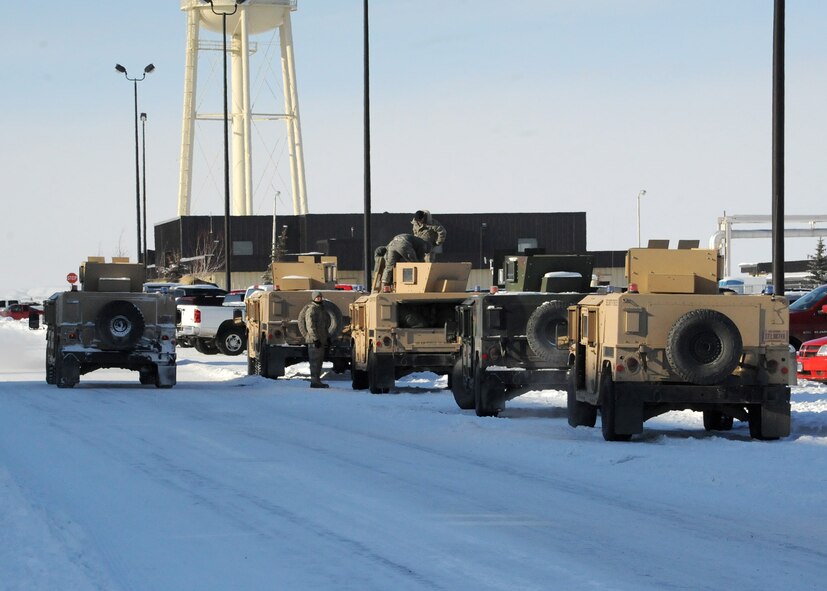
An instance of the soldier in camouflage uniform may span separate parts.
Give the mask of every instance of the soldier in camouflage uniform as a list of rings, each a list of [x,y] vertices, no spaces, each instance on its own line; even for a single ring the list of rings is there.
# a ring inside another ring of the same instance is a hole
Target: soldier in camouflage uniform
[[[393,282],[393,270],[396,263],[400,261],[407,262],[423,262],[430,249],[430,244],[425,240],[410,234],[401,234],[394,237],[388,245],[384,256],[385,260],[385,265],[382,277],[383,290],[387,291]]]
[[[413,235],[418,237],[428,242],[430,246],[430,251],[425,257],[425,262],[432,262],[436,260],[436,254],[434,247],[442,245],[446,239],[447,233],[445,229],[431,214],[429,210],[418,210],[411,221]]]
[[[313,291],[311,295],[313,304],[308,306],[305,312],[306,340],[308,348],[308,357],[310,369],[310,388],[328,388],[329,385],[321,381],[321,373],[325,352],[329,339],[329,329],[330,317],[324,306],[324,299],[320,291]]]

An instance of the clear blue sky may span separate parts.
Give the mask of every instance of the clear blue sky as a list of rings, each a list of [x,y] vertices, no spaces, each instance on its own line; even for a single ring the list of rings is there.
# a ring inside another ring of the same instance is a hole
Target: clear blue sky
[[[588,249],[626,249],[636,243],[636,196],[643,187],[642,238],[697,239],[706,244],[721,214],[770,214],[772,0],[512,0],[373,0],[371,6],[373,211],[411,211],[424,207],[436,212],[587,211]],[[141,2],[15,3],[4,6],[1,110],[5,120],[0,142],[5,212],[0,220],[0,244],[5,252],[0,290],[59,284],[89,254],[135,253],[135,196],[132,86],[113,70],[117,61],[136,73],[151,61],[158,69],[139,85],[140,110],[147,112],[147,191],[150,222],[171,219],[176,211],[186,17],[175,0],[145,0]],[[300,0],[293,22],[310,212],[360,212],[362,205],[362,2],[358,0]],[[787,0],[787,213],[825,214],[827,115],[827,2]],[[193,213],[221,213],[221,144],[205,146],[202,159],[220,167],[197,180]],[[282,167],[257,184],[255,212],[271,213],[273,190],[282,190],[282,212],[289,213],[289,174],[277,152]],[[741,240],[733,245],[735,261],[770,260],[769,240]],[[788,239],[788,258],[802,258],[813,250],[816,239]],[[218,113],[218,101],[205,109]]]

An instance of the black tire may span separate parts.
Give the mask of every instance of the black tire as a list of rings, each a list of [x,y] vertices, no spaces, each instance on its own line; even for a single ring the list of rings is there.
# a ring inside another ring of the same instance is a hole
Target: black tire
[[[157,368],[153,366],[152,368],[144,369],[139,370],[139,380],[140,384],[145,385],[155,384],[157,381]]]
[[[145,327],[145,321],[142,313],[133,303],[122,300],[114,300],[104,305],[100,310],[95,321],[96,333],[104,349],[124,350],[132,348],[143,335]]]
[[[373,394],[385,394],[389,392],[390,388],[378,386],[378,372],[376,355],[372,349],[368,354],[367,371],[368,390]]]
[[[733,417],[725,415],[718,411],[711,410],[709,411],[703,411],[703,423],[706,431],[728,431],[732,429],[733,425]]]
[[[475,404],[475,414],[480,417],[496,417],[502,409],[502,405],[497,403],[503,398],[499,389],[492,381],[485,371],[477,365],[474,371],[473,389]]]
[[[456,403],[459,408],[463,410],[470,410],[475,409],[475,397],[473,389],[469,389],[464,376],[462,359],[458,358],[453,366],[451,374],[451,389]]]
[[[65,360],[62,356],[58,355],[55,361],[55,382],[58,388],[73,388],[78,382],[77,376],[79,369],[76,362]]]
[[[614,388],[613,380],[610,372],[606,369],[602,374],[600,380],[601,416],[601,424],[604,440],[609,441],[629,441],[631,438],[631,434],[620,434],[615,431],[615,424],[617,411],[616,404],[616,394]]]
[[[47,332],[46,370],[46,383],[53,386],[56,382],[55,358],[56,358],[57,345],[55,333],[54,329],[49,328]]]
[[[240,326],[233,326],[221,331],[215,341],[215,345],[219,351],[224,355],[231,356],[236,356],[240,354],[245,350],[246,340],[246,330]]]
[[[666,344],[666,357],[674,372],[686,382],[701,385],[713,385],[719,383],[729,376],[738,365],[743,349],[742,340],[739,330],[732,320],[718,311],[707,309],[695,309],[678,318],[669,331]]]
[[[556,335],[562,330],[567,331],[567,311],[560,301],[553,300],[545,302],[536,308],[529,317],[526,326],[526,338],[531,349],[535,355],[544,361],[556,363],[564,367],[568,357],[568,350],[562,350],[557,347]]]
[[[268,377],[268,358],[267,360],[268,351],[267,350],[268,346],[264,340],[262,339],[259,346],[259,350],[255,362],[255,374],[264,377]]]
[[[349,364],[349,359],[341,357],[337,357],[332,359],[333,369],[334,374],[342,374],[348,370]]]
[[[328,314],[329,320],[328,334],[330,340],[337,338],[341,333],[344,327],[344,322],[341,310],[329,300],[323,300],[323,305],[325,310]],[[307,329],[305,321],[305,313],[308,307],[315,304],[312,302],[307,304],[300,310],[297,321],[298,328],[303,338],[307,337]]]
[[[575,371],[572,367],[568,373],[567,396],[567,416],[569,425],[573,427],[584,426],[593,428],[596,424],[597,408],[589,403],[577,400],[576,395],[576,380]]]
[[[748,406],[748,421],[750,434],[751,438],[759,440],[776,440],[780,437],[768,437],[764,435],[762,419],[761,404],[753,404]]]
[[[214,355],[218,353],[218,349],[214,340],[212,339],[207,339],[199,338],[195,339],[194,346],[196,350],[200,353],[207,355]]]

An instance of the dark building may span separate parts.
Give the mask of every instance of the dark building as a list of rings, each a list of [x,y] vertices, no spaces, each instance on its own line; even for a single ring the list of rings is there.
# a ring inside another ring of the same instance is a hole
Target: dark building
[[[584,253],[586,249],[586,212],[561,213],[486,213],[434,214],[439,222],[446,228],[448,235],[438,260],[449,262],[471,261],[474,268],[488,268],[490,258],[499,252],[521,252],[528,248],[539,248],[549,253]],[[338,257],[339,269],[360,270],[364,267],[363,214],[309,214],[305,216],[285,215],[276,218],[278,234],[286,229],[286,252],[291,253],[316,251]],[[223,257],[223,216],[185,216],[155,225],[155,264],[167,267],[171,261],[194,259],[206,256]],[[233,243],[232,272],[262,272],[270,263],[273,229],[273,216],[238,216],[231,218],[231,232]],[[385,213],[371,214],[371,251],[378,246],[387,244],[397,234],[410,233],[412,213]]]

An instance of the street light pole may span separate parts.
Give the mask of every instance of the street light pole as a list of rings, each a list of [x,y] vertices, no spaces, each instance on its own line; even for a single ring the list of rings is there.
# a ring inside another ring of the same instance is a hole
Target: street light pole
[[[641,196],[646,195],[646,189],[641,189],[637,196],[637,245],[639,249],[641,246],[641,205],[640,207],[641,200]]]
[[[229,147],[229,127],[227,69],[227,16],[232,16],[237,12],[238,8],[245,0],[235,0],[232,12],[219,12],[215,10],[213,0],[201,0],[210,5],[211,11],[216,15],[222,17],[223,63],[223,89],[224,123],[224,158],[225,202],[224,237],[224,247],[226,290],[231,290],[231,250],[230,207]]]
[[[142,130],[141,137],[142,165],[141,163],[142,175],[142,183],[143,187],[142,194],[142,218],[143,230],[142,234],[143,238],[143,259],[145,270],[148,264],[147,228],[146,209],[146,172],[145,125],[147,118],[146,113],[141,112],[140,117]]]
[[[138,112],[137,83],[145,79],[147,74],[155,70],[155,66],[150,63],[144,69],[141,77],[130,78],[125,67],[119,64],[114,65],[116,70],[124,75],[127,80],[133,82],[134,92],[134,111],[135,133],[135,156],[136,178],[136,209],[137,231],[137,258],[140,263],[142,258],[141,221],[141,202],[140,179],[139,152],[138,125]]]

